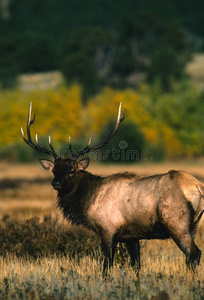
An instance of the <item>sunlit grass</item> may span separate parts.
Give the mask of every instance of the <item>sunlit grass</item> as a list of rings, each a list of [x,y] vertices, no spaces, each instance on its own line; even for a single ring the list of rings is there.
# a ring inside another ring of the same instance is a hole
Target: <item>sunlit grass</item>
[[[11,298],[15,295],[15,299],[21,299],[23,294],[24,298],[41,299],[84,299],[84,297],[88,299],[123,299],[127,298],[134,299],[151,299],[152,296],[158,295],[161,291],[165,291],[169,295],[171,299],[202,299],[204,288],[204,269],[199,267],[197,273],[194,274],[187,271],[184,262],[184,257],[178,251],[174,252],[170,242],[164,242],[160,249],[152,244],[144,250],[142,256],[142,267],[139,279],[127,262],[122,267],[117,262],[106,278],[102,278],[102,258],[99,254],[98,257],[85,256],[81,259],[68,257],[40,258],[36,260],[20,258],[10,255],[4,258],[0,258],[0,266],[1,270],[0,277],[0,289],[1,295]],[[155,253],[159,251],[160,255],[151,255],[152,248]],[[169,254],[164,250],[167,247]]]

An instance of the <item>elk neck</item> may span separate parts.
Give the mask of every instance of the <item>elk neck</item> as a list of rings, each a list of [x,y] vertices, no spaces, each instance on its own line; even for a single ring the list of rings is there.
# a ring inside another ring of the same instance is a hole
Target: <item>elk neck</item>
[[[87,213],[88,209],[93,201],[102,183],[103,179],[102,177],[95,175],[85,171],[83,171],[76,175],[72,182],[67,184],[64,188],[58,191],[58,197],[57,204],[66,219],[70,220],[73,224],[80,225],[80,224],[89,227],[87,217]]]

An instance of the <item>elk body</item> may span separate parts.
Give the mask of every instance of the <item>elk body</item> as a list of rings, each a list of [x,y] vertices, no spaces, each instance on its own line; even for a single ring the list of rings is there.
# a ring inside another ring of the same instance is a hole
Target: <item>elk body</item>
[[[69,139],[71,158],[66,159],[58,157],[51,144],[51,139],[49,142],[51,150],[47,150],[40,145],[36,135],[36,143],[33,144],[30,133],[30,125],[35,121],[31,119],[31,106],[29,113],[27,128],[28,139],[25,138],[23,131],[22,132],[25,142],[35,149],[48,154],[54,158],[54,162],[47,160],[41,160],[41,163],[44,168],[53,172],[54,176],[52,183],[53,187],[58,193],[58,205],[66,219],[70,220],[75,224],[80,224],[98,233],[101,237],[102,251],[105,257],[103,271],[105,274],[109,266],[112,266],[115,249],[118,242],[125,243],[131,259],[131,264],[138,271],[140,267],[140,248],[139,241],[142,239],[165,239],[171,237],[186,256],[186,262],[188,267],[194,270],[200,260],[201,252],[194,242],[197,227],[204,210],[204,185],[191,175],[185,172],[172,170],[167,173],[146,177],[140,177],[133,173],[119,173],[104,177],[94,175],[84,170],[89,166],[89,158],[78,159],[84,154],[102,147],[107,144],[118,129],[125,116],[121,117],[121,104],[120,106],[116,126],[105,142],[90,148],[90,139],[88,146],[78,152],[74,152],[71,148],[71,142]]]

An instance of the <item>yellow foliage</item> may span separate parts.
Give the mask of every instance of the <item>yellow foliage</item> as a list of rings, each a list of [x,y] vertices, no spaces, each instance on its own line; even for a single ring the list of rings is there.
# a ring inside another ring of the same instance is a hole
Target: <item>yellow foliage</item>
[[[21,138],[20,127],[26,128],[27,117],[29,105],[29,101],[33,103],[33,114],[36,113],[36,120],[32,127],[33,136],[38,133],[39,137],[51,135],[57,142],[67,141],[70,135],[77,137],[81,136],[83,126],[82,115],[81,91],[79,86],[75,85],[69,88],[63,87],[56,91],[52,90],[42,91],[31,91],[27,92],[15,91],[0,91],[0,145],[11,144],[22,140]]]
[[[88,111],[91,118],[89,125],[91,129],[93,135],[98,136],[96,135],[100,134],[104,126],[111,120],[115,120],[117,113],[118,107],[120,102],[123,102],[123,110],[126,109],[127,110],[126,117],[126,122],[130,122],[138,126],[145,138],[146,144],[147,149],[158,145],[162,144],[166,153],[168,157],[173,157],[177,156],[181,154],[181,146],[172,129],[166,125],[159,122],[152,117],[150,113],[145,110],[143,102],[143,94],[138,93],[132,90],[118,91],[112,90],[106,87],[101,93],[89,101],[88,106]]]
[[[90,124],[91,128],[94,133],[100,133],[103,127],[111,120],[115,120],[117,116],[118,108],[121,101],[123,103],[122,110],[126,109],[126,118],[129,122],[133,122],[139,125],[143,121],[148,118],[147,114],[144,109],[142,105],[139,101],[139,95],[135,92],[131,90],[121,91],[116,91],[109,88],[105,88],[101,93],[89,101],[88,106],[88,111],[91,116]]]
[[[195,143],[189,146],[184,146],[178,136],[177,132],[163,121],[163,124],[157,115],[153,115],[148,109],[151,102],[151,95],[145,87],[141,88],[138,92],[129,89],[121,91],[108,88],[104,88],[100,93],[88,101],[86,106],[82,105],[81,89],[77,84],[70,87],[62,87],[58,90],[30,91],[23,92],[18,90],[8,91],[0,91],[0,146],[23,142],[21,137],[20,128],[22,126],[26,130],[27,117],[29,105],[29,101],[33,103],[33,114],[36,113],[36,120],[32,127],[33,138],[37,132],[40,140],[44,137],[52,136],[54,144],[68,141],[69,136],[72,136],[72,140],[75,141],[80,138],[87,138],[92,137],[93,143],[98,142],[97,139],[102,132],[105,126],[111,121],[116,121],[119,103],[123,101],[122,112],[125,108],[127,110],[125,123],[130,122],[138,128],[143,133],[146,149],[162,149],[167,157],[191,156],[200,152],[198,137],[194,138]]]

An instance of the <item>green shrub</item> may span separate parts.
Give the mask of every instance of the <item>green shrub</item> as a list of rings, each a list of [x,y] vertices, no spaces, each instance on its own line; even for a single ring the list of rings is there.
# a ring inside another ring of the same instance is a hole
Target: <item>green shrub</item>
[[[145,140],[143,135],[139,128],[134,124],[130,122],[124,122],[120,127],[117,133],[110,142],[107,146],[101,149],[101,157],[103,162],[122,163],[128,163],[137,162],[142,159],[142,151],[145,150],[144,147]],[[99,139],[99,141],[105,141],[108,135],[113,129],[115,124],[111,121],[105,129]]]

